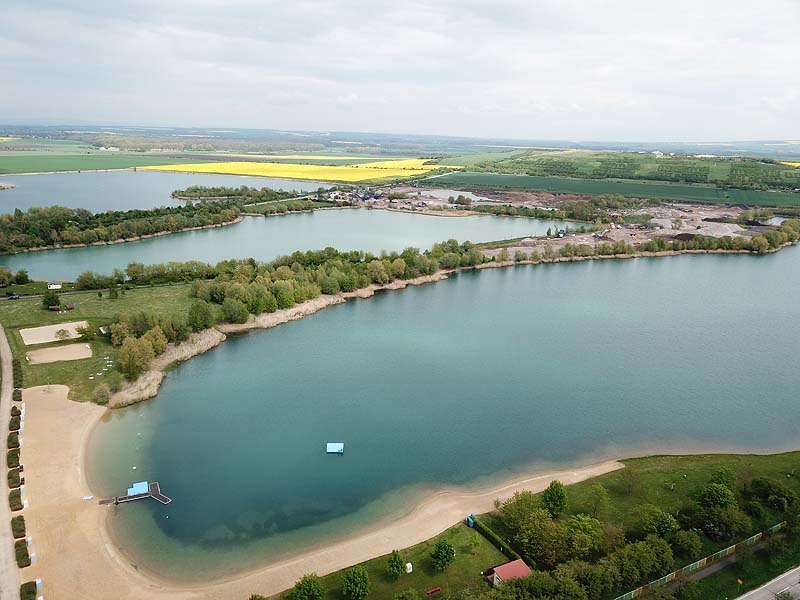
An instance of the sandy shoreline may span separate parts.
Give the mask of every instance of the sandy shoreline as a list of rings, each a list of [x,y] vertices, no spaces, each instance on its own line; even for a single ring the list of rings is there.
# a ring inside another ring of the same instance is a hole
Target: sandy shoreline
[[[113,509],[97,506],[97,499],[81,500],[92,493],[85,478],[84,463],[87,444],[93,429],[109,410],[89,403],[67,401],[68,387],[53,385],[25,389],[26,419],[25,440],[26,494],[31,506],[24,512],[37,562],[22,572],[22,580],[43,579],[43,596],[58,599],[72,599],[78,595],[87,600],[108,598],[108,590],[114,590],[114,597],[121,599],[163,598],[217,600],[248,597],[252,593],[270,595],[291,587],[300,576],[311,571],[323,574],[429,539],[462,519],[469,513],[491,511],[495,499],[508,497],[519,489],[542,490],[555,477],[566,483],[573,483],[609,472],[623,466],[614,460],[582,467],[547,473],[535,472],[517,476],[499,484],[471,489],[444,489],[429,495],[406,514],[396,519],[388,519],[351,538],[205,585],[176,584],[147,575],[133,566],[111,542],[106,523]]]

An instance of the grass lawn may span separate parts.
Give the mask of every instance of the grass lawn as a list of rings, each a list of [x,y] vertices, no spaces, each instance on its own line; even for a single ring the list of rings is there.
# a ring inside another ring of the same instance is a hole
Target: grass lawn
[[[5,327],[12,351],[22,362],[25,387],[49,384],[64,384],[70,386],[70,398],[83,401],[92,399],[98,383],[105,383],[112,388],[122,380],[122,376],[115,370],[101,371],[106,364],[104,356],[109,355],[116,363],[118,351],[104,338],[99,337],[91,342],[93,356],[87,359],[32,365],[25,360],[25,354],[29,350],[61,345],[61,342],[25,346],[18,332],[22,328],[85,320],[97,327],[106,323],[117,315],[133,313],[142,310],[161,315],[185,317],[190,304],[189,287],[184,285],[168,286],[128,290],[116,300],[109,299],[106,292],[99,299],[96,292],[87,292],[62,297],[64,302],[74,303],[76,308],[64,315],[42,309],[40,299],[36,298],[11,301],[0,301],[0,322]],[[96,372],[104,373],[97,377]],[[72,340],[64,343],[76,343]]]
[[[41,281],[30,281],[29,283],[23,284],[12,284],[0,289],[0,299],[4,296],[14,293],[22,295],[44,294],[47,290],[47,282]],[[71,291],[74,289],[74,284],[63,282],[60,292]]]
[[[488,584],[480,573],[488,568],[509,561],[484,538],[464,524],[459,524],[445,531],[441,535],[402,551],[404,561],[413,563],[413,573],[403,575],[397,580],[392,580],[388,573],[387,565],[388,555],[362,563],[369,572],[371,587],[369,598],[390,600],[397,592],[414,588],[424,596],[425,591],[438,586],[442,588],[441,596],[445,597],[460,591],[475,589],[482,590],[488,589]],[[429,557],[435,544],[441,538],[448,539],[456,551],[456,560],[442,573],[436,572]],[[323,577],[328,599],[337,600],[341,598],[341,586],[342,570]],[[470,543],[475,535],[480,542],[474,547]],[[286,592],[282,597],[289,597]]]

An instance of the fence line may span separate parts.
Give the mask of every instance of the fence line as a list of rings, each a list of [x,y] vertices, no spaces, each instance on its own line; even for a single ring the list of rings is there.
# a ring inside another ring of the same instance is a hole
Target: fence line
[[[766,536],[771,535],[778,531],[787,525],[786,521],[783,521],[738,543],[703,558],[682,568],[672,572],[665,576],[642,586],[614,599],[617,600],[633,600],[637,598],[641,598],[644,594],[655,588],[660,587],[677,579],[690,574],[735,553],[740,547],[753,545]]]

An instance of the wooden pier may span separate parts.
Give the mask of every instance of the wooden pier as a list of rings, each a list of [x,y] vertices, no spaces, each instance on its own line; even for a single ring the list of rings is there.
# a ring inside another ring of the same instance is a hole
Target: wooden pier
[[[100,505],[116,505],[141,499],[152,498],[165,505],[170,504],[173,500],[162,493],[158,482],[149,482],[147,485],[147,491],[145,492],[122,496],[116,496],[112,498],[98,501]]]

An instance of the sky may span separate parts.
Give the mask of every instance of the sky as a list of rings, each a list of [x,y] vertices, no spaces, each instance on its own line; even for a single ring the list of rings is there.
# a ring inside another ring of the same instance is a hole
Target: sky
[[[322,131],[358,131],[539,139],[647,141],[800,140],[800,0],[440,0],[433,1],[273,0],[4,0],[0,30],[0,122],[40,124],[96,123],[159,126],[235,127]]]

